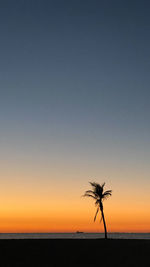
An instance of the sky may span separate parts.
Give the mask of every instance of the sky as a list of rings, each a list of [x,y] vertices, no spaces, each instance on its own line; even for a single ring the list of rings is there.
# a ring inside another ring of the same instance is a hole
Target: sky
[[[80,231],[93,232],[104,231],[99,215],[97,222],[93,222],[95,207],[92,199],[81,198],[85,190],[90,188],[89,181],[106,182],[106,189],[112,189],[113,193],[111,198],[104,203],[104,209],[108,231],[135,232],[150,232],[150,91],[149,87],[150,81],[150,18],[149,13],[150,5],[149,1],[117,0],[85,0],[13,0],[0,0],[0,138],[0,232],[67,232]]]

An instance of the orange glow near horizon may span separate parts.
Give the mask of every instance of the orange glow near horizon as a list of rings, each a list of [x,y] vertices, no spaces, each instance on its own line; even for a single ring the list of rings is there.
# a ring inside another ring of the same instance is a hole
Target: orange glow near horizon
[[[95,224],[91,221],[81,221],[83,222],[73,220],[68,222],[62,220],[62,217],[60,222],[53,222],[50,220],[46,218],[47,219],[33,218],[21,218],[23,219],[18,218],[14,219],[10,218],[9,219],[5,218],[5,219],[1,220],[0,227],[0,232],[3,233],[34,233],[39,232],[43,233],[50,232],[75,232],[79,230],[81,231],[88,232],[103,232],[103,224]],[[150,232],[149,224],[141,223],[136,224],[136,220],[131,223],[121,222],[116,223],[114,222],[107,224],[108,228],[108,232]]]
[[[5,204],[0,210],[0,233],[21,232],[73,232],[77,231],[92,232],[103,232],[103,222],[99,223],[100,219],[100,214],[99,214],[96,222],[94,224],[93,220],[95,213],[95,207],[93,201],[88,199],[82,198],[76,200],[72,199],[68,204],[67,200],[53,199],[53,202],[47,199],[47,198],[40,201],[31,199],[25,200],[20,198],[20,203],[18,203],[14,200],[10,203]],[[129,207],[122,203],[117,204],[113,198],[104,202],[104,210],[107,224],[108,232],[150,232],[150,216],[147,212],[148,206],[142,210],[142,207],[137,208],[131,203]]]
[[[82,176],[75,180],[77,173],[75,173],[71,182],[65,178],[61,178],[63,182],[58,183],[56,175],[54,180],[49,181],[45,179],[44,183],[42,179],[43,171],[42,174],[36,182],[34,177],[30,180],[30,175],[24,174],[24,178],[19,184],[19,178],[13,179],[13,183],[6,183],[4,179],[0,189],[0,233],[27,232],[74,232],[78,231],[91,232],[104,232],[102,221],[100,224],[100,213],[95,224],[93,220],[96,210],[93,199],[90,199],[81,197],[85,191],[90,188],[87,180],[81,180]],[[110,181],[105,179],[106,183],[106,190],[110,189],[114,190],[112,196],[104,202],[104,212],[106,220],[108,232],[150,232],[150,213],[149,188],[144,184],[139,197],[139,188],[141,189],[139,184],[133,185],[120,182],[120,184],[117,179],[110,183]],[[71,175],[69,172],[68,177]]]

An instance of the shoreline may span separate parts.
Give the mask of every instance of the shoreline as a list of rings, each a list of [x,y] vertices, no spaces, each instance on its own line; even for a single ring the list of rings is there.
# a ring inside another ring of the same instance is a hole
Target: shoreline
[[[104,237],[104,233],[102,232],[97,232],[92,233],[88,232],[73,232],[67,233],[64,232],[60,233],[0,233],[0,240],[5,239],[49,239],[95,239],[99,238],[103,239]],[[128,239],[130,240],[135,239],[140,240],[138,239],[143,239],[150,240],[150,233],[146,232],[145,233],[129,232],[109,232],[108,234],[108,238],[111,239]]]

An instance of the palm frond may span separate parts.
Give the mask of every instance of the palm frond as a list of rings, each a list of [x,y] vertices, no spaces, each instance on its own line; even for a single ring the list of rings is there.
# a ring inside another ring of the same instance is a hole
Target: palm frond
[[[103,187],[99,184],[94,182],[90,182],[91,186],[93,187],[93,191],[96,196],[100,198],[101,198],[103,190]]]
[[[95,222],[99,209],[99,207],[98,207],[94,218],[94,222]]]
[[[105,184],[105,182],[100,186],[103,188],[104,188]]]
[[[101,185],[95,182],[89,182],[92,187],[93,190],[89,190],[85,191],[84,197],[85,196],[91,197],[96,200],[95,204],[96,206],[100,203],[97,201],[102,201],[106,199],[110,196],[112,195],[112,190],[108,190],[103,193],[104,188],[105,184],[106,183],[101,184]]]
[[[108,190],[103,193],[109,194],[112,194],[112,190]]]
[[[85,190],[85,193],[89,193],[94,195],[95,197],[95,192],[91,190],[87,190],[86,192]]]
[[[112,191],[110,190],[106,191],[103,193],[103,196],[111,196],[112,195]]]
[[[85,197],[91,197],[95,199],[98,199],[96,197],[90,194],[86,193],[82,196]]]
[[[95,188],[97,185],[97,183],[93,182],[89,182],[94,189],[95,189]]]
[[[111,190],[104,192],[102,198],[103,200],[108,198],[108,197],[112,195]],[[110,192],[109,193],[109,191],[110,191]]]

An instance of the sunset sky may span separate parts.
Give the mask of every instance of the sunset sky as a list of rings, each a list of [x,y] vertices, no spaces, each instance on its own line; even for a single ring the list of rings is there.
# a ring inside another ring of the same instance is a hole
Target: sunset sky
[[[85,191],[90,188],[89,181],[106,182],[106,189],[113,189],[113,194],[104,204],[104,210],[109,231],[134,232],[150,232],[150,60],[150,2],[145,0],[138,1],[126,0],[36,0],[1,0],[0,5],[0,232],[62,232],[83,231],[94,232],[103,231],[103,225],[99,223],[100,216],[94,224],[95,207],[92,199],[81,198]]]

